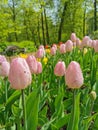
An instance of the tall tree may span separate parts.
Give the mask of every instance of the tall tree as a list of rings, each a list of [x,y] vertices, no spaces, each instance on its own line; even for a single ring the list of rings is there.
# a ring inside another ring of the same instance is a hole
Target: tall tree
[[[49,40],[49,36],[48,23],[46,13],[46,9],[44,7],[44,15],[45,19],[46,31],[46,38],[48,45],[50,43]]]
[[[94,0],[94,31],[98,30],[97,29],[97,0]]]
[[[64,24],[65,13],[67,5],[67,2],[65,1],[62,14],[60,23],[58,33],[58,41],[61,41],[62,32],[63,22]]]
[[[43,6],[41,5],[42,12],[41,13],[41,18],[42,28],[43,40],[43,45],[47,44],[46,43],[45,38],[45,32],[44,25],[44,21],[43,10]]]

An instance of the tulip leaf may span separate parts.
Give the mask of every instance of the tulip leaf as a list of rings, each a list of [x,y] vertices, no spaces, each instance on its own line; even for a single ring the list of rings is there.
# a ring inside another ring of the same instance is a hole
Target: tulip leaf
[[[68,122],[70,115],[71,114],[68,114],[64,115],[64,117],[58,119],[54,124],[54,126],[58,129],[59,129],[68,123]]]
[[[6,103],[6,108],[9,109],[14,102],[20,97],[21,93],[19,90],[16,90],[8,99]]]
[[[26,103],[26,108],[27,120],[27,124],[28,130],[36,130],[37,129],[38,119],[38,114],[39,102],[39,98],[38,91],[37,90],[33,90],[33,91],[28,97]]]
[[[88,119],[84,119],[83,124],[83,130],[88,130],[91,122],[92,120],[96,120],[95,119],[98,115],[98,113],[96,113],[93,115],[86,118]]]
[[[80,115],[79,104],[80,104],[80,93],[77,94],[75,94],[75,92],[74,92],[74,101],[73,101],[73,106],[72,106],[71,115],[70,115],[69,123],[68,124],[67,130],[78,130],[78,124],[79,124],[79,115]],[[75,90],[74,90],[75,91]]]

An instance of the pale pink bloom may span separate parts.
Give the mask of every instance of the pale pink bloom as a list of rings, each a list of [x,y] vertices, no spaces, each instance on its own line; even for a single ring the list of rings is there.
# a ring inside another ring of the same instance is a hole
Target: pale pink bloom
[[[87,47],[93,48],[92,45],[92,40],[90,39],[87,45]]]
[[[96,43],[96,40],[92,40],[92,47],[93,49]]]
[[[76,46],[80,48],[81,46],[81,42],[79,38],[77,38],[76,41]]]
[[[43,49],[44,51],[44,47],[45,46],[41,45],[40,44],[39,49]]]
[[[70,38],[72,42],[76,42],[76,34],[74,33],[72,33],[70,37]]]
[[[12,60],[10,67],[10,69],[8,78],[12,88],[17,89],[17,90],[20,89],[24,89],[29,85],[31,84],[32,78],[30,70],[28,65],[25,59],[23,58],[16,58]]]
[[[31,73],[34,74],[37,72],[37,61],[35,57],[36,56],[30,55],[32,56],[28,56],[26,60],[29,66]]]
[[[98,52],[98,40],[96,40],[96,42],[94,44],[94,48],[95,52]]]
[[[63,61],[59,61],[55,66],[54,70],[54,74],[57,76],[64,76],[65,74],[66,67],[64,62]]]
[[[5,61],[3,61],[0,65],[0,76],[5,77],[7,77],[9,74],[10,65],[9,62]]]
[[[50,52],[51,55],[55,55],[56,53],[56,49],[53,45],[53,47],[51,47]]]
[[[37,62],[37,70],[36,74],[38,74],[42,73],[42,66],[41,62]]]
[[[65,44],[61,44],[60,47],[60,53],[62,54],[66,52],[66,45]]]
[[[81,69],[79,63],[78,63],[74,61],[72,61],[69,65],[67,69],[66,70],[66,74],[65,79],[66,83],[68,86],[68,88],[72,88],[72,89],[76,88],[80,88],[83,84],[83,79],[84,81]]]
[[[1,55],[0,56],[0,65],[3,61],[7,61],[5,56]]]
[[[36,58],[43,58],[45,55],[45,50],[41,48],[37,50],[36,54]]]
[[[81,43],[82,47],[88,46],[90,38],[89,36],[84,36],[82,40],[82,45]]]
[[[56,51],[57,49],[57,45],[55,44],[53,44],[52,47],[55,47]]]
[[[71,40],[67,40],[66,44],[65,42],[66,46],[66,52],[69,52],[73,50],[73,42]]]

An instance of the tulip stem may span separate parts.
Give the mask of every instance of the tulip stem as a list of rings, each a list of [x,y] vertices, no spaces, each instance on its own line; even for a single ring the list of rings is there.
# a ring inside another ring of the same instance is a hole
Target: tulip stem
[[[5,104],[7,101],[8,97],[8,93],[7,82],[7,78],[5,76],[4,81],[5,93]],[[8,113],[6,109],[5,114],[5,123],[7,123],[8,119]],[[8,130],[8,127],[4,128],[7,130]]]
[[[7,103],[8,94],[7,83],[7,79],[6,78],[4,79],[5,83],[5,100]]]
[[[26,110],[25,99],[25,95],[24,90],[21,90],[22,94],[22,100],[23,112],[23,118],[24,130],[27,130],[27,126],[26,117]]]

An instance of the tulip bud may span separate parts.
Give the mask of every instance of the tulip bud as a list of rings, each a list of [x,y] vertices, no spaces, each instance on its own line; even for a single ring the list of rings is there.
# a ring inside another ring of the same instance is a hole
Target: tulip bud
[[[88,49],[86,48],[84,48],[83,52],[84,56],[88,51]]]
[[[33,74],[37,72],[37,61],[35,57],[36,56],[28,56],[26,60],[29,66],[31,73]]]
[[[60,61],[56,64],[56,65],[54,69],[54,74],[57,76],[64,76],[65,74],[66,67],[64,62]]]
[[[97,96],[95,91],[91,91],[90,96],[92,100],[95,100]]]
[[[10,67],[9,76],[8,77],[10,84],[11,82],[11,87],[18,90],[18,89],[22,89],[26,88],[30,83],[31,85],[32,76],[31,78],[31,73],[28,65],[25,59],[23,58],[16,58],[12,60]]]
[[[66,52],[66,48],[65,44],[61,44],[60,47],[60,53],[62,54]]]
[[[81,42],[79,38],[77,38],[76,41],[76,46],[80,48],[81,46]]]
[[[92,40],[92,47],[93,49],[96,44],[96,40]]]
[[[66,83],[68,86],[68,88],[72,88],[72,89],[76,88],[80,88],[82,86],[83,82],[83,77],[81,69],[79,63],[78,63],[74,61],[72,61],[68,66],[68,68],[66,70],[66,74],[65,79]]]
[[[53,44],[52,47],[55,47],[56,51],[57,49],[57,45],[55,44]]]
[[[76,42],[76,34],[74,33],[72,33],[70,38],[72,42]]]
[[[73,42],[70,40],[69,40],[65,43],[66,45],[66,52],[68,52],[72,51],[73,47]]]
[[[89,36],[85,36],[82,41],[82,45],[81,43],[82,47],[88,46],[90,38]]]
[[[36,54],[36,58],[43,58],[45,54],[45,50],[41,48],[37,50]]]
[[[38,74],[42,73],[42,66],[41,62],[37,62],[37,70],[36,74]]]
[[[3,61],[7,61],[5,56],[1,55],[0,56],[0,65]]]
[[[5,61],[3,61],[0,65],[0,76],[5,77],[7,77],[9,74],[10,65],[9,62]]]
[[[98,40],[96,40],[96,42],[94,44],[94,48],[95,52],[98,52]]]
[[[53,55],[57,54],[56,53],[56,48],[53,46],[50,50],[50,54]]]
[[[43,49],[44,51],[44,47],[45,46],[41,45],[40,44],[39,49]]]

